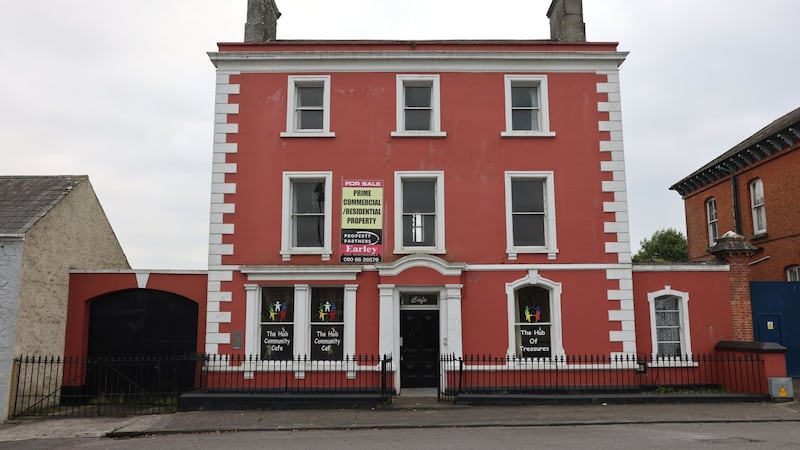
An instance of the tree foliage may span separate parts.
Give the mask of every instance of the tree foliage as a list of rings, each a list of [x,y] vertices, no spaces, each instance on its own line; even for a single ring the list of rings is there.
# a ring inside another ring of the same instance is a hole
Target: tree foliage
[[[688,261],[688,243],[684,234],[677,230],[670,228],[655,231],[655,233],[649,239],[645,238],[640,243],[641,248],[633,257],[633,262],[683,262]]]

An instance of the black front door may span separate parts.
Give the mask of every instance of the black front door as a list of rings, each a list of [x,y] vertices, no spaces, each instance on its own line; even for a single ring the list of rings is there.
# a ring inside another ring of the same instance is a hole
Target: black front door
[[[400,368],[401,372],[401,387],[405,388],[414,387],[436,387],[438,383],[439,333],[439,310],[401,310],[401,322],[400,329],[402,340],[400,352],[401,356]]]

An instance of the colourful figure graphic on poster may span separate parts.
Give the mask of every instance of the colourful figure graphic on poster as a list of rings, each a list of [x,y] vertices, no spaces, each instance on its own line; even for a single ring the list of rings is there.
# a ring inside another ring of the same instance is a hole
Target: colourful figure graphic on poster
[[[269,320],[274,321],[275,319],[276,313],[274,304],[270,304],[269,307]]]
[[[534,315],[533,313],[534,320],[535,322],[539,322],[541,320],[541,316],[542,310],[541,312],[541,307],[537,305],[534,309]]]
[[[324,305],[320,305],[319,310],[319,320],[323,322],[324,322],[327,314],[324,309]]]
[[[528,322],[532,322],[531,321],[532,316],[529,306],[525,306],[524,311],[525,320]]]
[[[331,306],[329,314],[329,316],[328,316],[330,321],[335,322],[336,320],[336,316],[337,310],[336,305],[334,302]]]

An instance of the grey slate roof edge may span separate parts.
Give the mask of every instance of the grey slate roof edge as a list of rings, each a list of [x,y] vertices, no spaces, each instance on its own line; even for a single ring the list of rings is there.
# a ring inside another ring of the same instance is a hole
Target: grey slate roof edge
[[[84,182],[88,182],[88,175],[53,175],[37,176],[33,175],[11,176],[0,175],[0,183],[11,180],[15,181],[24,180],[38,181],[47,180],[63,180],[65,183],[64,188],[67,191],[62,191],[61,195],[55,196],[48,203],[42,207],[32,207],[21,223],[14,230],[6,229],[7,230],[0,229],[0,233],[4,235],[14,235],[23,236],[28,231],[42,218],[48,213],[74,189],[75,187]]]
[[[800,136],[800,108],[797,108],[775,120],[732,148],[694,172],[672,185],[669,189],[674,190],[683,195],[693,192],[731,174],[736,173],[768,156],[757,157],[757,154],[762,153],[763,148],[776,153],[787,148],[797,147]],[[774,142],[785,144],[781,149],[775,148]],[[788,144],[783,137],[789,137],[794,144]]]

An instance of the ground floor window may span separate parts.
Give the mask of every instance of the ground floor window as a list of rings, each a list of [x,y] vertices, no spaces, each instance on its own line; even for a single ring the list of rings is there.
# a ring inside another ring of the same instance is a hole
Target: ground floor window
[[[311,287],[310,327],[311,331],[311,350],[310,355],[313,360],[343,360],[344,352],[343,342],[344,334],[344,290],[340,287]]]
[[[564,355],[561,326],[561,284],[539,276],[538,270],[530,270],[526,276],[506,285],[506,290],[508,305],[509,343],[508,354],[514,356],[522,358],[550,358]]]
[[[688,293],[674,290],[667,285],[664,289],[656,292],[648,293],[648,297],[650,308],[652,351],[654,358],[675,357],[691,354],[691,340],[689,330],[688,302],[689,298]]]
[[[262,360],[290,360],[297,357],[309,357],[313,360],[343,360],[345,355],[346,291],[345,286],[318,286],[297,285],[293,286],[261,286],[260,325],[260,356]],[[354,299],[355,289],[348,290]]]
[[[291,360],[294,354],[293,350],[294,336],[294,287],[263,287],[262,292],[261,317],[261,358],[267,360]]]
[[[551,342],[551,329],[550,296],[548,290],[535,286],[529,286],[516,290],[515,303],[516,316],[515,329],[517,352],[517,356],[524,357],[551,357],[552,353]]]

